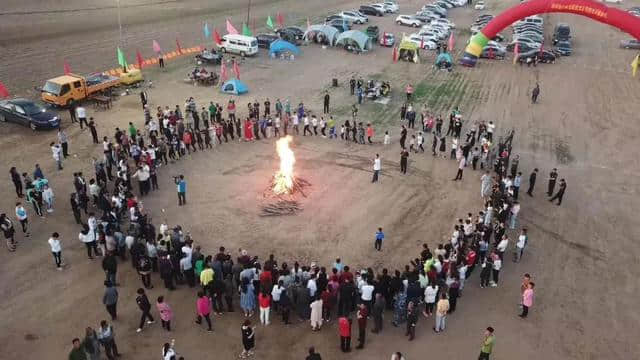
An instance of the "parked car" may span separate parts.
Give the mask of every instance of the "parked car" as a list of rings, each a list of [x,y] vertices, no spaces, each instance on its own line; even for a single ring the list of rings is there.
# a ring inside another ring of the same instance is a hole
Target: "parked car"
[[[262,33],[264,34],[258,34],[255,36],[257,40],[258,46],[260,48],[269,49],[272,42],[273,42],[279,39],[278,35],[272,34],[266,34]]]
[[[423,6],[422,10],[428,10],[433,12],[437,14],[441,17],[446,17],[447,15],[447,10],[435,5],[426,5],[424,6]]]
[[[438,1],[434,3],[434,4],[444,8],[446,9],[450,9],[454,7],[452,4],[444,1]]]
[[[387,8],[382,4],[372,4],[368,5],[376,9],[384,14],[388,13],[387,10]]]
[[[365,32],[369,38],[371,38],[373,43],[378,42],[379,38],[380,31],[378,26],[368,26]]]
[[[488,45],[484,47],[482,52],[480,56],[481,58],[494,59],[498,59],[503,60],[506,56],[506,50],[503,48],[498,47],[490,45]]]
[[[523,53],[532,50],[538,50],[539,52],[540,46],[541,45],[533,46],[528,43],[519,42],[519,53]],[[515,43],[513,42],[506,46],[506,50],[509,52],[514,52],[515,47]]]
[[[305,31],[299,27],[293,26],[289,26],[284,28],[282,28],[275,31],[280,35],[281,32],[288,32],[294,34],[295,36],[298,40],[302,40],[304,36]]]
[[[330,15],[325,18],[325,23],[328,23],[332,21],[333,20],[342,20],[345,18],[340,14],[332,14],[334,15]]]
[[[430,50],[435,50],[437,47],[437,43],[430,40],[425,37],[426,38],[420,37],[422,36],[415,34],[413,34],[406,38],[404,38],[408,41],[412,42],[423,49]]]
[[[383,4],[387,6],[387,7],[391,9],[391,13],[396,13],[399,11],[399,7],[397,3],[392,2],[388,1],[385,1]]]
[[[474,9],[477,10],[483,10],[485,9],[485,5],[484,1],[479,1],[475,4]]]
[[[566,41],[570,39],[571,38],[570,31],[570,27],[568,24],[564,23],[558,23],[555,27],[554,29],[553,38],[552,37],[554,46],[557,42],[562,41]]]
[[[377,16],[384,16],[384,11],[372,6],[368,5],[363,5],[359,7],[359,11],[366,15]]]
[[[423,39],[435,42],[439,42],[441,38],[440,38],[439,34],[434,32],[430,30],[422,30],[416,34],[420,36],[423,38]]]
[[[217,65],[221,63],[222,59],[222,55],[212,48],[211,50],[206,49],[200,53],[195,56],[196,61],[201,63],[204,64],[212,64]]]
[[[396,22],[398,25],[402,25],[414,27],[420,27],[422,24],[422,22],[414,17],[415,16],[407,15],[400,15],[396,18]]]
[[[441,18],[436,14],[431,12],[419,12],[418,14],[414,15],[414,17],[424,23],[430,23],[432,20]]]
[[[277,29],[275,32],[281,39],[286,41],[295,45],[299,45],[301,42],[296,33],[290,30],[286,29]]]
[[[548,50],[542,50],[536,49],[538,50],[532,50],[525,52],[521,52],[518,56],[517,62],[526,63],[528,59],[536,59],[540,63],[555,63],[557,57],[552,51]]]
[[[607,3],[613,3],[617,4],[622,3],[622,0],[600,0]]]
[[[335,19],[325,24],[331,26],[337,29],[340,33],[351,30],[351,26],[349,22],[347,20],[341,19]]]
[[[395,42],[395,37],[393,33],[388,33],[384,32],[382,36],[380,36],[380,44],[381,46],[390,47],[394,46]]]
[[[342,16],[342,18],[343,18],[352,22],[356,24],[363,24],[368,21],[368,17],[364,16],[364,17],[355,12],[351,11],[344,11],[338,14]]]
[[[58,128],[60,125],[60,120],[56,113],[48,111],[43,107],[32,101],[22,98],[17,98],[13,99],[0,101],[0,122],[12,122],[30,127],[33,130]]]
[[[441,24],[446,26],[450,28],[454,28],[455,30],[455,23],[449,20],[444,18],[439,18],[441,19],[435,19],[431,21],[431,24]]]
[[[627,40],[622,40],[620,43],[620,47],[626,49],[640,49],[640,40],[634,39],[631,39]]]
[[[559,41],[555,46],[555,50],[560,54],[563,56],[570,56],[572,53],[572,46],[570,41]]]
[[[392,7],[384,3],[379,3],[376,5],[380,5],[384,9],[385,13],[393,13],[392,8]]]

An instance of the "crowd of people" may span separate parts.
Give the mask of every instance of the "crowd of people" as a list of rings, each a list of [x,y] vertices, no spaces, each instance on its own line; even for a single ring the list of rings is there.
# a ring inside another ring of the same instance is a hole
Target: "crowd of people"
[[[214,331],[211,315],[237,311],[236,301],[244,317],[241,327],[243,358],[254,354],[256,328],[251,321],[257,312],[261,325],[268,326],[276,315],[285,325],[295,321],[308,321],[312,331],[320,331],[327,322],[337,320],[341,351],[350,352],[353,321],[358,329],[358,349],[365,347],[368,319],[373,318],[372,334],[381,334],[387,313],[392,312],[392,326],[404,327],[409,341],[414,339],[419,317],[433,318],[433,332],[445,332],[447,317],[454,313],[465,285],[478,267],[480,287],[497,287],[508,247],[513,247],[513,262],[520,261],[529,240],[526,228],[521,228],[517,240],[509,237],[507,229],[515,230],[520,209],[519,190],[522,182],[518,156],[512,157],[506,141],[495,145],[493,121],[472,123],[462,144],[463,117],[457,108],[449,115],[449,126],[445,133],[442,118],[423,109],[421,115],[422,128],[406,143],[409,129],[415,130],[416,113],[411,102],[412,88],[401,110],[401,170],[406,174],[409,152],[424,152],[424,140],[433,134],[432,155],[447,157],[447,136],[451,136],[449,158],[458,161],[458,181],[467,165],[486,170],[481,180],[482,208],[473,210],[455,222],[450,241],[431,248],[425,243],[402,269],[353,269],[339,258],[332,264],[300,263],[294,259],[277,259],[274,253],[264,259],[246,248],[233,255],[222,245],[214,256],[213,249],[203,249],[181,225],[171,224],[165,218],[157,228],[140,199],[158,188],[157,173],[160,168],[185,156],[233,141],[251,141],[288,135],[321,136],[364,144],[374,142],[373,127],[358,120],[357,105],[353,106],[352,117],[337,128],[336,121],[329,115],[329,94],[325,93],[323,115],[319,118],[301,102],[294,109],[288,100],[276,99],[272,110],[271,100],[249,103],[243,121],[233,98],[223,107],[212,102],[199,110],[193,98],[187,99],[183,111],[177,104],[174,109],[158,107],[152,116],[145,96],[141,96],[145,125],[140,129],[130,122],[127,129],[116,128],[112,137],[103,136],[103,159],[93,159],[95,173],[88,182],[81,171],[73,174],[70,202],[75,221],[80,227],[79,240],[85,244],[88,258],[102,257],[101,270],[105,272],[103,303],[113,322],[118,320],[118,270],[128,260],[141,279],[136,300],[141,313],[137,332],[154,323],[156,312],[166,332],[171,332],[172,308],[162,295],[157,296],[154,307],[147,295],[158,275],[166,292],[188,287],[195,292],[195,323],[206,322],[207,330]],[[25,197],[39,217],[53,211],[53,192],[37,163],[32,177],[11,167],[10,173],[18,198]],[[88,326],[83,339],[73,339],[72,360],[99,359],[102,347],[109,360],[118,357],[114,326],[104,319],[95,330]],[[526,317],[533,303],[533,284],[527,274],[522,290],[522,317]],[[64,269],[60,234],[53,232],[48,242],[57,268]],[[7,214],[0,214],[0,221],[10,252],[16,249],[13,225]],[[60,169],[69,147],[64,131],[60,130],[53,157]],[[548,194],[560,204],[567,184],[562,178],[559,192],[552,197],[558,173],[555,168],[550,174]],[[29,217],[22,203],[18,201],[15,213],[25,236],[29,236]],[[187,204],[185,177],[181,175],[175,178],[179,206]],[[493,347],[494,329],[488,327],[480,357],[488,359]],[[172,342],[163,345],[163,359],[168,360],[179,358]],[[374,248],[381,252],[384,235],[380,227],[374,237]],[[538,168],[530,175],[528,195],[532,197]],[[373,183],[377,181],[381,168],[380,157],[376,154]],[[321,356],[311,347],[307,359],[318,360]],[[390,133],[386,131],[382,144],[390,145]],[[91,133],[95,144],[98,137],[93,126]],[[392,359],[404,359],[401,353],[394,353]]]

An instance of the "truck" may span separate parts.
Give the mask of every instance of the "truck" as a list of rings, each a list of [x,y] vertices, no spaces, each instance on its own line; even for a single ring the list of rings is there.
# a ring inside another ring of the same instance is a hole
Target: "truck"
[[[111,89],[120,85],[121,81],[119,77],[109,75],[101,73],[93,74],[85,77],[71,73],[47,80],[45,84],[41,89],[41,99],[45,102],[54,106],[70,106],[87,98],[95,94],[107,92]]]

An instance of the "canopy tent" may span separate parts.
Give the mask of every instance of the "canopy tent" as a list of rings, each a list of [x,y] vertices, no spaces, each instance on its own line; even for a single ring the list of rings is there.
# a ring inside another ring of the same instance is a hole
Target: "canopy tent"
[[[299,55],[300,51],[298,47],[291,43],[281,39],[275,41],[270,44],[269,54],[270,56],[273,54],[278,55],[283,52],[289,52],[295,55]]]
[[[331,26],[325,25],[311,25],[305,32],[303,38],[308,41],[313,40],[317,42],[325,42],[330,45],[333,46],[333,45],[338,34],[339,33],[337,29]],[[322,39],[317,39],[320,34]]]
[[[371,38],[365,33],[361,31],[357,30],[350,30],[339,34],[336,40],[336,45],[346,45],[350,43],[358,45],[359,51],[370,50],[372,45]]]
[[[419,49],[418,45],[413,42],[407,40],[403,40],[399,46],[399,58],[403,60],[418,63],[419,57]]]
[[[245,83],[237,79],[232,79],[223,83],[221,87],[221,92],[229,94],[238,95],[240,95],[248,92],[248,88]]]

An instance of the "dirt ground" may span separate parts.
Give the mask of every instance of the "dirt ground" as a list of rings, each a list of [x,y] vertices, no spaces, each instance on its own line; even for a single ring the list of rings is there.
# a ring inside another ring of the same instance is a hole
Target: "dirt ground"
[[[408,176],[399,175],[399,108],[403,95],[400,88],[409,81],[416,84],[416,96],[432,110],[445,113],[459,105],[467,120],[493,120],[499,131],[515,128],[515,152],[520,154],[523,174],[541,168],[534,198],[524,198],[520,224],[530,229],[530,244],[522,263],[506,262],[498,289],[479,289],[477,271],[468,282],[457,313],[448,319],[446,334],[434,335],[432,319],[419,319],[416,342],[410,343],[386,319],[383,335],[369,335],[366,349],[346,355],[339,352],[335,322],[313,334],[304,323],[283,328],[279,320],[257,332],[257,359],[302,358],[311,344],[327,359],[387,359],[393,351],[403,351],[407,360],[425,357],[476,358],[485,326],[496,327],[495,359],[629,359],[640,351],[633,330],[640,319],[635,309],[640,268],[634,264],[640,253],[635,242],[640,232],[637,220],[640,165],[635,152],[640,131],[637,121],[639,81],[630,77],[629,63],[635,53],[618,49],[617,42],[626,36],[617,30],[574,15],[544,15],[548,34],[556,22],[570,22],[574,36],[574,55],[554,64],[528,68],[511,65],[510,61],[482,62],[474,69],[457,68],[452,75],[432,70],[433,54],[426,55],[422,64],[391,63],[391,50],[376,48],[372,53],[358,56],[309,44],[294,63],[268,59],[265,52],[241,65],[241,75],[251,92],[238,100],[243,111],[247,102],[267,97],[303,101],[320,112],[322,91],[330,89],[335,118],[342,123],[353,100],[345,85],[351,75],[391,80],[394,93],[390,105],[365,103],[361,109],[362,119],[374,123],[377,143],[370,147],[319,138],[295,137],[296,172],[312,183],[300,215],[266,219],[258,216],[262,193],[278,165],[273,139],[254,143],[228,143],[160,169],[160,190],[143,200],[157,225],[165,215],[171,224],[182,224],[210,254],[222,244],[229,249],[246,248],[264,258],[273,252],[279,261],[315,261],[327,265],[338,255],[349,265],[397,268],[413,258],[424,241],[433,247],[447,238],[456,218],[481,209],[479,174],[467,169],[464,181],[454,183],[455,163],[425,155],[411,155]],[[71,125],[63,112],[72,155],[62,172],[56,173],[47,143],[55,140],[55,132],[32,132],[25,128],[3,124],[0,148],[5,170],[12,166],[27,172],[39,161],[52,184],[58,201],[54,215],[32,221],[32,238],[21,240],[15,254],[0,251],[0,319],[0,346],[7,358],[66,358],[71,339],[108,316],[101,303],[103,274],[98,260],[88,261],[66,199],[72,188],[71,173],[80,170],[91,175],[90,158],[101,154],[101,148],[91,144],[89,133]],[[46,13],[58,9],[105,7],[100,1],[8,1],[0,13],[0,73],[0,79],[19,94],[34,95],[26,90],[61,70],[63,59],[69,58],[75,71],[82,72],[113,67],[117,29],[114,8]],[[222,359],[233,359],[241,351],[239,314],[215,317],[213,335],[193,325],[195,292],[183,289],[166,294],[157,275],[150,299],[162,294],[175,311],[175,330],[169,335],[157,323],[136,335],[138,316],[134,292],[141,283],[128,264],[121,264],[118,275],[120,283],[119,321],[115,322],[117,343],[126,358],[157,359],[163,343],[175,337],[178,353],[191,360],[213,354]],[[185,44],[197,42],[202,32],[194,25],[207,19],[221,26],[223,17],[232,16],[237,26],[246,13],[244,4],[232,1],[164,1],[154,6],[143,0],[122,1],[128,8],[124,21],[129,54],[152,39],[171,44],[177,32]],[[185,58],[169,64],[166,72],[147,71],[155,86],[149,90],[152,105],[183,105],[185,97],[194,96],[199,104],[229,100],[215,89],[191,86],[182,80],[194,62]],[[256,16],[285,9],[289,21],[302,23],[308,14],[317,18],[333,9],[354,7],[356,2],[325,1],[314,2],[254,0]],[[100,138],[131,121],[142,127],[143,120],[137,95],[120,97],[113,110],[94,112]],[[536,283],[536,302],[528,319],[523,321],[516,316],[520,275],[528,271]],[[549,203],[543,195],[548,173],[555,166],[569,186],[561,208]],[[476,11],[465,8],[450,10],[450,17],[457,25],[457,53],[463,50]],[[53,230],[62,234],[65,271],[56,273],[46,240]],[[171,176],[184,173],[189,183],[187,208],[177,208]],[[12,215],[15,200],[13,187],[6,177],[0,208]],[[371,159],[380,152],[384,166],[380,184],[370,185]],[[383,253],[373,252],[372,239],[376,227],[383,226],[387,235]],[[397,36],[410,30],[393,24],[392,16],[372,20]],[[536,80],[541,86],[540,104],[532,106],[528,98]],[[422,2],[400,1],[401,13],[415,12]],[[486,12],[496,13],[516,2],[490,3]],[[395,143],[386,147],[381,144],[381,136],[388,129]],[[339,78],[341,87],[329,88],[330,78]]]

